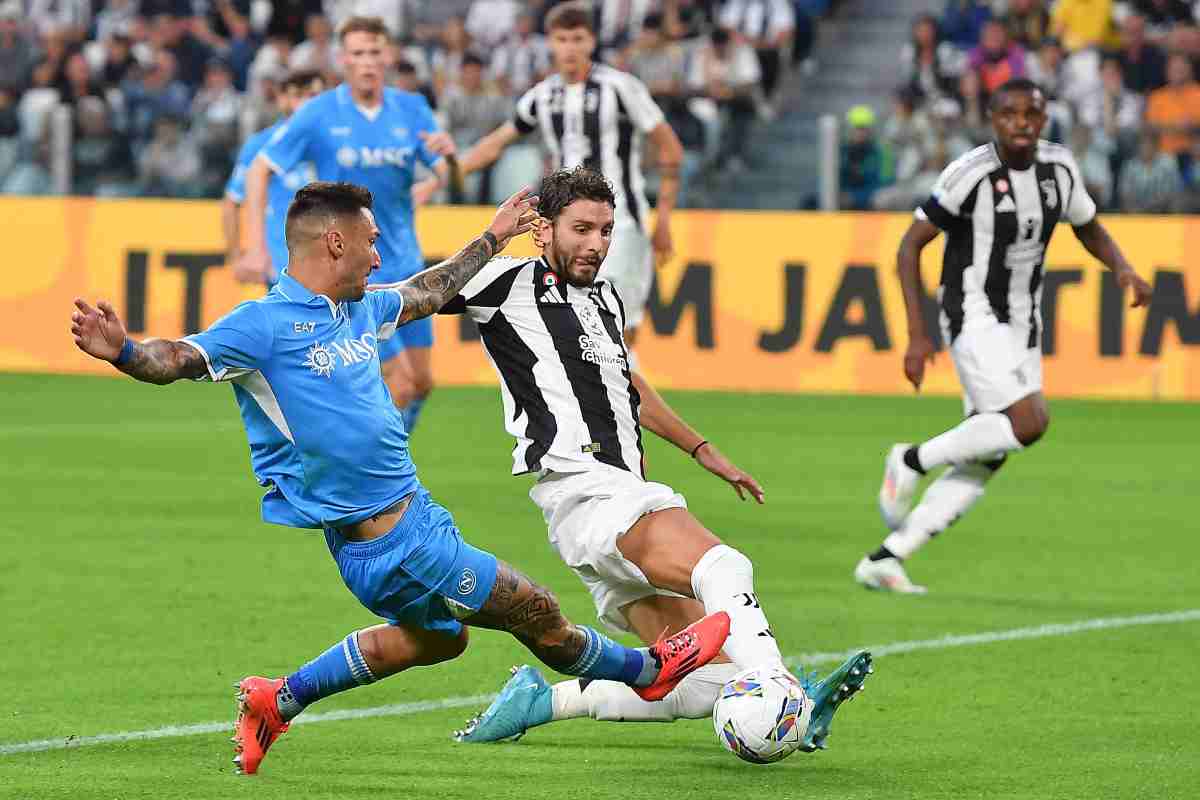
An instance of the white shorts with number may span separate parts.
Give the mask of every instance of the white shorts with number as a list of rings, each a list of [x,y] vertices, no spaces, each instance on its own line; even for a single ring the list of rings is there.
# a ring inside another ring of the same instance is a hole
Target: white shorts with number
[[[530,490],[530,497],[542,511],[547,524],[550,543],[589,590],[601,621],[619,633],[631,630],[620,609],[637,600],[654,595],[681,596],[673,592],[652,586],[639,567],[624,557],[617,546],[617,540],[645,514],[669,508],[686,508],[685,498],[664,484],[645,481],[627,471],[599,464],[593,470],[576,473],[546,472]]]
[[[977,412],[996,412],[1004,410],[1028,395],[1042,390],[1042,360],[1040,347],[1028,348],[1029,329],[1018,328],[1004,323],[995,322],[990,324],[964,329],[950,346],[950,353],[964,392],[964,410],[967,415]]]
[[[618,216],[614,225],[612,240],[608,254],[602,265],[599,277],[612,283],[616,288],[626,312],[626,328],[632,328],[640,324],[648,300],[654,268],[651,239],[632,218]]]

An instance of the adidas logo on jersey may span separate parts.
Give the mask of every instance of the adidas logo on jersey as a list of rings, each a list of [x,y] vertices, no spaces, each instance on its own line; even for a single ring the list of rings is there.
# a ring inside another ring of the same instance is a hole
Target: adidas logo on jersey
[[[1016,213],[1016,206],[1013,198],[1009,195],[1004,195],[1000,201],[995,205],[995,211],[1000,213],[1009,212]]]

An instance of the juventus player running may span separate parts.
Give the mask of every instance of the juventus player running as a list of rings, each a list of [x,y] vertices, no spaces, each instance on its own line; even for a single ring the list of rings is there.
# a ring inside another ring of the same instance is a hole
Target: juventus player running
[[[582,167],[553,173],[542,181],[539,196],[541,258],[494,258],[441,312],[468,314],[477,322],[485,348],[500,378],[506,428],[516,439],[513,474],[537,474],[530,496],[543,512],[552,545],[588,588],[601,620],[617,631],[631,631],[651,643],[665,630],[681,630],[709,613],[727,612],[731,624],[723,650],[729,661],[699,668],[662,702],[647,702],[623,685],[612,681],[569,681],[550,687],[532,666],[519,668],[491,707],[455,735],[462,742],[494,741],[522,734],[528,728],[559,719],[588,716],[604,720],[661,721],[708,716],[723,685],[738,671],[757,666],[784,666],[780,651],[755,592],[752,564],[745,555],[720,540],[688,512],[684,498],[666,485],[647,481],[643,473],[641,424],[690,455],[705,469],[729,483],[740,497],[764,501],[760,485],[684,422],[630,365],[623,331],[627,308],[611,283],[598,279],[614,233],[614,193],[608,181],[595,171]],[[822,748],[835,708],[860,689],[870,668],[870,654],[861,651],[819,685],[806,687],[813,704],[804,749]]]
[[[597,44],[590,10],[586,4],[571,1],[555,7],[547,16],[545,24],[556,72],[530,89],[519,99],[514,118],[486,136],[458,160],[462,175],[494,163],[511,143],[537,129],[551,154],[557,168],[571,168],[582,165],[602,173],[614,186],[616,210],[611,257],[606,264],[604,278],[619,290],[627,310],[625,339],[632,345],[650,293],[655,255],[665,261],[673,252],[669,220],[676,200],[683,147],[643,83],[634,76],[591,60]],[[657,149],[656,164],[661,180],[655,212],[657,221],[651,238],[644,231],[649,211],[641,165],[644,134]]]
[[[983,496],[985,486],[1008,456],[1038,441],[1048,428],[1049,415],[1042,389],[1040,296],[1044,255],[1057,222],[1066,219],[1085,248],[1113,272],[1120,287],[1132,290],[1134,307],[1148,304],[1152,288],[1136,274],[1101,223],[1069,149],[1037,138],[1045,121],[1045,97],[1035,83],[1022,78],[1005,83],[993,96],[990,113],[996,142],[973,150],[946,167],[903,239],[898,251],[898,269],[905,300],[910,340],[903,364],[906,377],[919,391],[927,361],[933,361],[935,347],[926,330],[919,273],[920,253],[942,230],[947,234],[940,291],[941,331],[963,387],[966,418],[961,424],[919,445],[895,444],[887,456],[878,506],[891,532],[879,549],[858,562],[855,579],[866,587],[905,593],[924,593],[926,589],[911,582],[900,563],[965,513]],[[911,508],[919,480],[930,470],[948,467],[930,484],[916,508]]]

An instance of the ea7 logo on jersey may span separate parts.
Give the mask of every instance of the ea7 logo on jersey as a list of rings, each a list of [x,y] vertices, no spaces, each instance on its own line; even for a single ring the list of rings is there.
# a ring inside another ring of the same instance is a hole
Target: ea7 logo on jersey
[[[359,147],[343,146],[337,150],[336,158],[340,166],[347,168],[361,167],[366,168],[381,167],[391,165],[403,167],[413,158],[414,148],[410,147],[371,147],[363,146]]]

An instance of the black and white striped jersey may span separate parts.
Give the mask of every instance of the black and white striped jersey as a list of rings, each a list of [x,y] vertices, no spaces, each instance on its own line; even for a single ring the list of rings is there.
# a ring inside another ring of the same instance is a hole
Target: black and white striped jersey
[[[517,102],[513,125],[524,135],[538,129],[558,168],[573,168],[582,164],[597,170],[612,182],[616,197],[616,219],[631,219],[640,225],[647,219],[649,206],[645,196],[645,180],[642,169],[643,136],[664,120],[664,116],[644,84],[634,76],[602,64],[594,64],[584,82],[568,85],[559,73],[548,77],[527,91]]]
[[[440,312],[469,315],[478,325],[485,350],[500,379],[506,430],[518,440],[513,453],[513,475],[546,468],[562,472],[579,472],[600,463],[623,469],[643,478],[639,413],[640,397],[633,384],[624,340],[625,310],[612,284],[599,280],[589,289],[579,289],[560,280],[543,259],[495,257]]]
[[[1061,220],[1079,227],[1094,219],[1097,207],[1087,192],[1073,156],[1066,147],[1039,140],[1034,165],[1022,171],[1004,167],[993,144],[978,147],[951,163],[937,179],[930,198],[915,211],[918,218],[931,222],[946,233],[940,291],[942,332],[952,341],[965,329],[1001,322],[1026,332],[1029,348],[1039,345],[1042,320],[1039,312],[1044,255],[1056,224]]]

